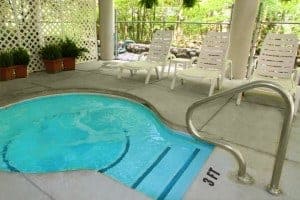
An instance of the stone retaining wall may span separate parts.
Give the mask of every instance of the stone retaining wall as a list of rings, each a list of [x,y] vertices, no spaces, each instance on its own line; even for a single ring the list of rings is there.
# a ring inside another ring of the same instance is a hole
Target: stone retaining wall
[[[189,58],[193,57],[198,56],[200,51],[200,47],[196,48],[183,48],[171,47],[171,48],[170,52],[176,56],[176,57],[183,58]],[[141,53],[150,51],[149,50],[149,44],[142,44],[136,43],[134,44],[130,44],[127,46],[127,50],[128,52],[140,54]]]

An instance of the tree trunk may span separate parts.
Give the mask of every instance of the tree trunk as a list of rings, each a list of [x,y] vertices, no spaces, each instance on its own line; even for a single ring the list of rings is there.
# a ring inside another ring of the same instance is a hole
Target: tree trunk
[[[141,39],[141,21],[140,23],[141,19],[141,9],[139,6],[137,14],[137,22],[138,20],[137,25],[137,39],[140,43]]]
[[[143,22],[142,23],[141,34],[143,37],[144,33],[145,32],[146,32],[145,28],[146,14],[147,11],[145,7],[143,9],[143,15],[142,20]]]

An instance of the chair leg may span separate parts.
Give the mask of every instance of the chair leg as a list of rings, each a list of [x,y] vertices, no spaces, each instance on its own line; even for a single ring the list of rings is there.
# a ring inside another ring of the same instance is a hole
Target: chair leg
[[[164,72],[162,72],[160,77],[158,69],[159,68],[155,67],[155,71],[156,73],[157,79],[160,79],[162,77],[162,73]],[[162,69],[163,71],[163,68]]]
[[[176,74],[174,74],[171,85],[170,89],[173,90],[175,86],[176,80]]]
[[[236,102],[236,105],[240,105],[241,103],[243,93],[242,92],[238,94]]]
[[[151,69],[148,69],[148,72],[145,80],[145,84],[148,84],[151,76]]]
[[[209,95],[207,96],[211,96],[213,94],[216,83],[216,79],[211,79],[210,83],[211,82],[210,90],[209,91]]]
[[[300,101],[300,92],[296,91],[295,97],[294,110],[295,108],[294,113],[294,115],[297,115],[298,110]]]
[[[130,71],[131,76],[135,75],[134,74],[133,70],[130,70]]]
[[[217,79],[217,86],[218,90],[221,90],[222,89],[223,77],[221,77]]]
[[[119,68],[119,71],[117,77],[119,79],[123,78],[122,77],[123,68]]]
[[[171,66],[171,62],[170,60],[168,67],[168,75],[169,77]]]

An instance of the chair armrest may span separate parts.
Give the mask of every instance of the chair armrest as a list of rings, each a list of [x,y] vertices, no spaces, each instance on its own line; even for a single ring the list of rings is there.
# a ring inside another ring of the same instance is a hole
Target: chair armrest
[[[225,74],[227,74],[228,69],[229,71],[229,78],[231,81],[233,77],[232,68],[232,60],[227,59],[225,62]]]
[[[193,66],[193,65],[198,63],[198,61],[199,57],[197,56],[195,56],[191,58],[191,66]]]
[[[298,85],[300,80],[300,67],[295,68],[297,69],[293,69],[292,78],[292,80],[295,80],[296,85]]]
[[[249,67],[248,70],[246,79],[247,78],[249,81],[253,76],[254,75],[256,68],[257,70],[257,60],[258,62],[257,58]]]
[[[257,63],[258,61],[256,58],[252,64],[251,63],[248,69],[247,75],[247,79],[251,79],[252,75],[253,77],[254,72],[257,67]]]
[[[139,62],[143,57],[148,57],[146,56],[150,53],[148,52],[145,52],[141,53],[138,57]]]
[[[167,61],[169,61],[177,57],[173,54],[169,52],[168,53],[168,54],[166,58]]]

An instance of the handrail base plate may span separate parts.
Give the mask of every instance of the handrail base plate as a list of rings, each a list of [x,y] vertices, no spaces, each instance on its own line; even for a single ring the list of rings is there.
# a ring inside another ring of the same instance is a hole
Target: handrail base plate
[[[282,192],[282,190],[278,188],[272,187],[271,185],[267,185],[266,190],[271,194],[277,196],[281,194]]]
[[[254,183],[254,178],[247,173],[243,176],[241,176],[237,175],[237,179],[239,183],[250,185]]]

